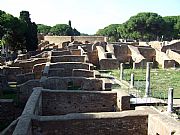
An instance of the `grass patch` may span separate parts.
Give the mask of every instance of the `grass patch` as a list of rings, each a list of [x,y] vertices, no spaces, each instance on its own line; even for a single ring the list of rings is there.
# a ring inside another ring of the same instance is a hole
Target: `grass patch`
[[[154,97],[163,98],[167,98],[167,95],[169,87],[173,87],[174,89],[174,98],[180,98],[180,70],[168,69],[151,69],[151,82],[150,87],[152,91],[152,96]],[[131,72],[132,74],[133,72],[135,79],[135,87],[139,90],[143,92],[145,91],[145,85],[146,69],[124,69],[124,80],[129,81],[130,81]],[[119,70],[111,70],[111,73],[109,73],[117,78],[119,78]]]

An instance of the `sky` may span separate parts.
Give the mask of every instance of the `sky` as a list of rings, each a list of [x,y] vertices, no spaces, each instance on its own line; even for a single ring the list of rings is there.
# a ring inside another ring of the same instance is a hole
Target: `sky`
[[[31,20],[37,24],[43,24],[47,25],[52,26],[56,24],[68,24],[68,21],[71,20],[72,27],[75,28],[82,33],[92,34],[96,33],[98,29],[101,29],[111,24],[120,24],[126,21],[132,16],[136,15],[140,12],[152,12],[157,13],[162,16],[169,16],[180,15],[180,0],[0,0],[0,10],[2,10],[13,15],[14,16],[19,17],[20,11],[24,10],[28,11],[31,15]]]

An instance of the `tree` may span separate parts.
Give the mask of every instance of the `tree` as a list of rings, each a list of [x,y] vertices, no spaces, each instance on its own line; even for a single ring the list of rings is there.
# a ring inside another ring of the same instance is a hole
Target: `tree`
[[[73,31],[73,35],[76,36],[80,36],[82,34],[74,28]]]
[[[164,38],[167,40],[176,39],[180,38],[180,16],[165,16],[167,17],[163,17],[163,18],[166,23],[165,31],[164,34]]]
[[[37,25],[33,22],[32,24],[31,20],[30,15],[28,11],[21,11],[20,14],[20,19],[25,22],[26,26],[25,34],[24,34],[26,42],[26,47],[27,51],[35,51],[38,47],[36,46],[38,46],[37,31]]]
[[[24,35],[23,37],[24,31],[24,22],[23,22],[19,19],[15,17],[11,16],[13,15],[8,14],[3,11],[0,10],[0,39],[5,38],[6,38],[6,40],[5,44],[8,44],[9,48],[11,48],[12,51],[14,51],[24,48]]]
[[[129,38],[145,40],[145,41],[150,40],[156,40],[157,37],[161,37],[162,36],[164,32],[165,22],[161,16],[155,13],[145,12],[141,13],[140,13],[135,16],[130,17],[130,19],[126,22],[122,26],[118,28],[118,31],[121,33],[122,37]]]
[[[50,29],[50,32],[54,34],[54,35],[63,36],[72,36],[73,34],[72,28],[68,25],[66,24],[58,24],[54,26]]]
[[[50,32],[51,26],[49,26],[42,24],[37,24],[38,33],[48,34]]]
[[[108,26],[103,29],[99,29],[96,33],[96,35],[103,36],[108,36],[110,41],[114,42],[112,41],[118,41],[118,40],[120,37],[120,33],[118,31],[118,27],[121,25],[119,24],[112,24]]]
[[[68,24],[71,28],[71,20],[69,20]]]

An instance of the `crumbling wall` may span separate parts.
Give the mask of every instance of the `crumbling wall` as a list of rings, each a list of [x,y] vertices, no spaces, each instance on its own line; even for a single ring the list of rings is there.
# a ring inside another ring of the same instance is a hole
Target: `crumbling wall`
[[[168,49],[173,50],[180,50],[180,41],[177,41],[177,42],[167,45],[163,46],[161,49],[162,52],[166,52]]]
[[[172,50],[168,49],[166,52],[166,53],[169,58],[174,60],[180,64],[180,51]]]
[[[170,68],[175,66],[175,61],[169,58],[165,53],[160,51],[156,49],[156,60],[161,66],[162,64],[162,68]]]
[[[116,92],[104,92],[76,91],[69,91],[71,90],[65,91],[56,91],[50,90],[48,91],[43,91],[42,94],[42,114],[45,115],[59,115],[71,113],[90,112],[111,112],[116,111],[117,103],[117,96]]]
[[[114,47],[114,52],[115,56],[120,63],[122,63],[129,62],[131,59],[131,52],[127,45],[123,45],[117,44],[112,46]]]

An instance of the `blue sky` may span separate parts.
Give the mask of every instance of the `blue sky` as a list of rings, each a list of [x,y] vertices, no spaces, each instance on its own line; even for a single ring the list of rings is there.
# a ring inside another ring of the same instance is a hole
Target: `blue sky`
[[[140,12],[153,12],[157,13],[162,16],[180,15],[180,0],[0,0],[0,9],[17,17],[19,16],[20,11],[25,10],[29,11],[31,15],[31,20],[38,24],[40,23],[52,26],[56,24],[65,23],[67,24],[70,19],[72,23],[72,26],[82,33],[94,34],[97,30],[106,26],[110,24],[119,24],[124,22],[128,20],[131,16],[135,15]]]

